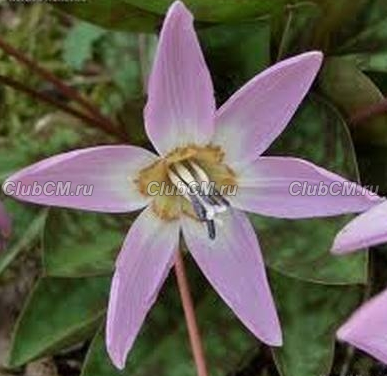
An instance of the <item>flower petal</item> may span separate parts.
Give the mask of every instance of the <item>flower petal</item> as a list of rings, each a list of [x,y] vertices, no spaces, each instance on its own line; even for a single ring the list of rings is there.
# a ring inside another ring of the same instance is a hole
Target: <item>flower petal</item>
[[[149,94],[148,101],[145,111],[145,123],[148,136],[160,154],[166,154],[174,148],[188,144],[204,144],[208,142],[214,131],[214,123],[215,102],[211,78],[202,53],[198,40],[193,27],[193,17],[181,2],[175,2],[169,9],[160,35],[160,39],[148,88]]]
[[[367,353],[387,365],[387,321],[386,317],[387,305],[387,290],[384,291],[370,300],[357,310],[343,326],[338,330],[337,337],[339,340],[344,341]]]
[[[11,176],[3,186],[4,192],[24,201],[40,204],[104,212],[126,212],[143,208],[150,199],[140,194],[135,183],[138,170],[154,162],[158,156],[142,148],[131,146],[102,146],[91,148],[81,149],[51,157],[28,167]],[[60,192],[60,188],[67,184],[70,186],[70,192]],[[33,190],[34,185],[42,188],[40,193],[37,188]],[[85,191],[79,188],[80,184],[86,187]],[[75,194],[78,188],[80,194]]]
[[[216,226],[217,235],[214,240],[209,239],[206,228],[203,224],[188,217],[183,218],[183,234],[188,247],[193,257],[209,281],[224,300],[251,332],[267,344],[274,346],[280,346],[282,342],[281,328],[267,278],[264,264],[256,235],[248,219],[244,213],[237,211],[225,213],[222,217],[223,223]]]
[[[366,212],[358,216],[347,224],[336,236],[332,250],[332,253],[345,253],[380,244],[387,242],[387,230],[386,226],[387,218],[387,201],[372,208]]]
[[[213,143],[222,146],[226,153],[226,162],[230,165],[252,161],[270,146],[270,145],[282,132],[291,119],[310,87],[321,65],[323,55],[319,52],[308,52],[283,61],[273,66],[256,76],[232,96],[216,113],[216,130]]]
[[[229,198],[232,205],[247,211],[269,216],[284,218],[302,218],[328,216],[365,211],[383,200],[375,194],[356,184],[348,181],[342,177],[304,160],[290,157],[262,157],[237,172],[238,188],[236,195]],[[310,188],[309,195],[307,189],[303,195],[303,186]]]
[[[148,312],[156,300],[158,292],[174,262],[174,255],[178,246],[180,225],[178,221],[164,222],[155,215],[149,206],[139,216],[132,226],[125,241],[116,263],[116,269],[112,282],[107,316],[106,339],[108,352],[114,364],[120,369],[124,368],[126,358]]]

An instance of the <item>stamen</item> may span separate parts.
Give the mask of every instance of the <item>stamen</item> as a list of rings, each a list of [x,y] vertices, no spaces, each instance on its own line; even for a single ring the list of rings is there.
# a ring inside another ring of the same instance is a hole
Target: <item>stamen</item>
[[[176,163],[173,165],[175,172],[169,168],[168,175],[172,183],[177,187],[185,187],[184,198],[191,202],[194,211],[200,221],[206,223],[209,237],[211,239],[215,239],[216,235],[216,225],[222,225],[222,221],[216,217],[216,214],[222,213],[228,210],[230,204],[217,190],[207,195],[200,191],[192,188],[192,186],[195,182],[195,186],[200,183],[211,184],[210,180],[205,171],[198,165],[195,162],[189,161],[189,166],[192,168],[193,172],[182,163]]]
[[[191,191],[191,193],[186,193],[191,190],[186,182],[180,178],[180,176],[176,174],[172,171],[168,169],[168,175],[173,184],[177,187],[184,186],[186,189],[183,196],[185,198],[192,203],[194,209],[199,218],[202,216],[202,212],[204,212],[204,220],[212,220],[216,213],[213,206],[210,206],[205,203],[197,193]],[[199,205],[201,206],[199,210]],[[200,213],[200,216],[197,214]]]
[[[200,202],[196,196],[191,196],[191,200],[193,208],[195,212],[199,219],[199,220],[203,221],[203,222],[207,220],[207,215],[206,210],[202,204]]]
[[[230,207],[230,205],[229,201],[222,196],[218,190],[214,189],[214,193],[217,200],[223,205],[227,207]]]
[[[203,169],[194,162],[192,161],[189,162],[191,166],[195,172],[198,176],[199,179],[203,182],[210,184],[210,182],[209,178]]]
[[[174,185],[178,188],[180,187],[178,186],[184,186],[187,188],[188,188],[187,184],[176,174],[173,171],[169,170],[168,171],[168,176]],[[187,200],[191,201],[191,200],[190,196],[186,193],[188,191],[185,191],[184,196]]]
[[[175,166],[177,172],[184,181],[188,184],[196,183],[196,180],[189,170],[186,167],[180,163],[176,163]]]
[[[213,220],[211,220],[206,222],[207,224],[208,234],[210,239],[214,240],[216,236],[215,224]]]

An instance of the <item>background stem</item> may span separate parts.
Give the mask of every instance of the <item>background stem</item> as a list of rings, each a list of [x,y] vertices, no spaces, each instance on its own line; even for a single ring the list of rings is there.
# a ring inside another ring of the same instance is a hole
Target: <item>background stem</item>
[[[351,117],[350,122],[354,125],[358,124],[367,120],[372,117],[385,113],[387,113],[387,98],[384,99],[378,103],[368,106],[365,108],[358,111]]]
[[[0,75],[0,83],[10,87],[31,97],[42,102],[52,105],[65,112],[79,119],[89,125],[95,127],[99,128],[109,134],[116,137],[123,138],[123,136],[118,129],[114,128],[106,127],[106,123],[102,121],[69,106],[63,102],[55,99],[51,96],[42,92],[37,91],[29,87],[18,81],[12,79],[12,78]]]
[[[54,85],[65,97],[76,102],[89,112],[90,116],[96,119],[101,123],[104,123],[106,129],[110,128],[111,129],[110,133],[115,133],[115,127],[108,117],[104,116],[97,107],[86,99],[75,90],[66,84],[59,78],[49,71],[42,67],[35,61],[26,56],[22,51],[18,50],[6,42],[0,37],[0,48],[8,54],[29,68],[33,72],[40,76],[40,77]]]

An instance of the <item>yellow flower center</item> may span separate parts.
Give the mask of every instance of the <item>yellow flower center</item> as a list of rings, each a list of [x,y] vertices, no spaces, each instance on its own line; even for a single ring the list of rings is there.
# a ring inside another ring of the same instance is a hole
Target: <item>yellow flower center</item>
[[[153,197],[152,208],[157,215],[164,220],[175,220],[183,213],[200,221],[208,221],[213,219],[213,214],[225,206],[226,201],[222,196],[214,197],[189,194],[184,194],[178,189],[180,184],[190,192],[191,184],[197,183],[198,187],[203,183],[211,183],[216,191],[226,195],[230,188],[236,188],[236,176],[232,169],[224,163],[224,153],[220,147],[211,145],[203,147],[192,145],[175,149],[166,156],[141,170],[135,181],[142,195]],[[204,220],[200,214],[200,210],[204,211]]]

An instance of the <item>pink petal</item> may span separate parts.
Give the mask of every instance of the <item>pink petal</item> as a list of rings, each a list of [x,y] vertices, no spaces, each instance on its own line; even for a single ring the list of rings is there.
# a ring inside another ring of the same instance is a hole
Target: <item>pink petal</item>
[[[154,215],[152,210],[149,206],[139,216],[130,229],[116,263],[116,270],[112,282],[107,316],[106,339],[108,353],[118,369],[124,369],[126,358],[148,312],[156,300],[158,293],[173,264],[175,251],[177,250],[179,238],[179,221],[164,222]]]
[[[238,188],[236,196],[229,198],[232,205],[243,210],[269,216],[285,218],[302,218],[328,216],[364,211],[381,202],[381,198],[355,183],[351,183],[342,177],[304,160],[290,157],[262,157],[238,171]],[[311,189],[310,194],[302,195],[303,183]],[[325,192],[321,189],[319,194],[319,185],[327,187]],[[353,192],[345,190],[347,186],[353,188]],[[330,195],[328,187],[332,190]]]
[[[148,136],[160,154],[164,154],[176,147],[188,144],[206,144],[212,135],[214,130],[213,120],[215,109],[212,81],[193,27],[193,17],[181,2],[175,2],[170,8],[165,19],[161,34],[148,89],[149,93],[148,101],[145,111],[145,123]]]
[[[321,65],[323,55],[319,52],[308,52],[283,61],[273,66],[256,76],[232,96],[216,113],[216,132],[213,143],[224,147],[228,164],[248,162],[253,160],[269,147],[272,142],[280,135],[293,116],[297,108],[308,91]]]
[[[352,315],[348,321],[338,330],[337,337],[339,340],[344,341],[367,353],[387,365],[387,318],[386,314],[387,310],[387,289],[366,303]]]
[[[216,237],[213,241],[208,237],[206,227],[201,223],[185,216],[183,220],[183,234],[188,247],[193,257],[209,281],[219,294],[251,332],[268,345],[281,346],[282,342],[281,328],[268,282],[262,257],[256,235],[249,221],[244,213],[237,211],[224,214],[220,219],[224,222],[216,227]]]
[[[346,225],[336,236],[332,250],[333,253],[345,253],[380,244],[387,242],[387,229],[386,225],[387,221],[387,201],[372,208],[368,211],[358,216]]]
[[[144,207],[150,199],[140,194],[135,183],[138,170],[154,162],[157,157],[147,150],[132,146],[102,146],[98,147],[77,150],[51,157],[28,167],[11,176],[3,186],[4,192],[24,201],[40,204],[104,212],[126,212],[135,210]],[[62,193],[54,194],[56,187],[64,186],[68,181],[71,185],[71,191],[74,195]],[[92,191],[86,190],[86,194],[75,195],[76,191],[80,185],[92,187]],[[42,192],[33,192],[34,185],[38,185],[42,188]],[[17,191],[18,186],[25,189]]]

